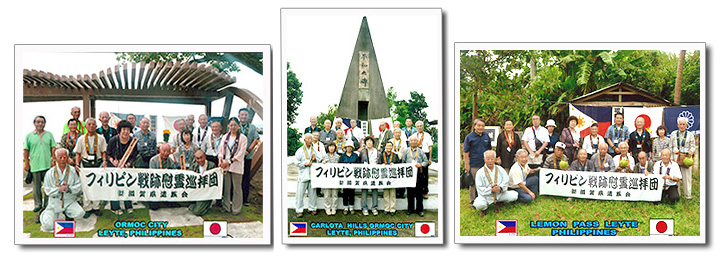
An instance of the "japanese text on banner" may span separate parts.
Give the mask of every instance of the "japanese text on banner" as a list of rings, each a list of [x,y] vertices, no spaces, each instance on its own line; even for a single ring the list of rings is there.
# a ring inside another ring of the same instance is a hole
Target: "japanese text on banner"
[[[91,168],[84,168],[79,172],[84,196],[89,200],[122,200],[145,201],[196,201],[218,199],[222,198],[222,190],[223,182],[222,169],[218,168],[206,171],[202,174],[184,170],[150,169]]]
[[[358,164],[337,164],[330,163],[326,164],[313,164],[311,167],[311,186],[314,188],[350,188],[355,189],[357,188],[368,189],[401,188],[406,187],[415,187],[418,169],[409,163],[404,164],[384,165]]]
[[[592,199],[609,200],[642,201],[660,201],[664,184],[661,175],[653,174],[646,176],[642,174],[607,172],[588,172],[564,171],[549,169],[541,169],[540,174],[540,195],[549,195]]]

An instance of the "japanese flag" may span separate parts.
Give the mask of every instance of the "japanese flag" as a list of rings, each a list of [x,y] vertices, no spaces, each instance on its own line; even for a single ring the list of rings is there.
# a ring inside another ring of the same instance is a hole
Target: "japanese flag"
[[[415,236],[418,237],[435,237],[435,223],[431,222],[415,222]]]
[[[650,219],[649,222],[649,235],[672,236],[673,236],[674,232],[674,220],[672,219]]]
[[[203,233],[205,238],[211,237],[216,238],[223,238],[227,237],[227,221],[204,221],[204,229]]]
[[[664,107],[644,108],[633,108],[626,107],[624,110],[624,124],[632,131],[636,130],[636,125],[635,125],[637,118],[644,118],[644,128],[650,133],[652,137],[657,137],[656,131],[657,127],[663,124],[663,115]]]

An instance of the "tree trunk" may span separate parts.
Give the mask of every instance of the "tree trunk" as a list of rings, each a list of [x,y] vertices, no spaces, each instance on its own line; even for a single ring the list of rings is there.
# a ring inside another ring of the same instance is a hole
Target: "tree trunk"
[[[675,83],[674,94],[674,102],[676,105],[680,105],[682,79],[684,62],[685,58],[685,50],[681,50],[679,56],[677,70],[677,74]]]
[[[536,67],[534,55],[535,54],[531,54],[531,57],[529,65],[530,67],[530,81],[532,82],[534,79],[536,75],[537,68]]]

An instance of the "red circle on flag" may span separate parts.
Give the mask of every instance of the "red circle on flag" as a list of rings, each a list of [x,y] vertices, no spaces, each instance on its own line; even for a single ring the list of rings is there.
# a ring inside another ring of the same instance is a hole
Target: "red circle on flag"
[[[663,221],[659,221],[656,225],[656,229],[659,233],[663,233],[667,231],[667,224]]]
[[[635,120],[636,122],[637,120],[637,118],[643,118],[644,120],[644,129],[649,131],[651,126],[652,122],[650,118],[647,114],[642,114],[638,116],[637,116]],[[634,126],[634,123],[633,124]]]
[[[424,234],[427,234],[430,230],[430,228],[428,224],[424,224],[420,227],[420,231]]]
[[[216,234],[220,233],[221,229],[220,225],[217,223],[212,223],[210,227],[210,232],[214,235],[218,235]]]

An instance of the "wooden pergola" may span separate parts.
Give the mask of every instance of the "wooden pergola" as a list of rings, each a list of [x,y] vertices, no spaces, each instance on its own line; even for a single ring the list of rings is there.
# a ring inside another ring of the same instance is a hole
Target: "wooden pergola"
[[[83,118],[96,115],[95,101],[99,99],[104,100],[154,102],[204,105],[206,114],[211,115],[211,102],[221,98],[226,98],[223,111],[224,119],[229,117],[233,96],[237,96],[245,101],[262,119],[262,101],[255,95],[247,90],[229,86],[237,81],[233,78],[211,66],[196,63],[164,62],[134,63],[118,65],[98,73],[79,75],[58,75],[47,72],[27,69],[23,69],[23,102],[35,102],[83,99]]]
[[[672,106],[670,102],[655,95],[645,90],[638,88],[626,83],[617,83],[595,91],[569,101],[574,105],[593,106],[635,107],[649,107]]]
[[[224,97],[223,117],[228,120],[234,96],[241,98],[253,109],[258,116],[263,117],[263,104],[261,99],[253,93],[245,89],[229,86],[237,80],[211,66],[199,65],[197,63],[163,62],[138,63],[132,62],[129,69],[127,62],[122,67],[118,65],[98,73],[79,75],[58,75],[47,72],[27,69],[23,69],[23,102],[38,102],[83,99],[83,118],[96,117],[95,101],[99,99],[104,100],[151,102],[204,105],[206,115],[211,115],[211,102]],[[262,166],[263,144],[260,144],[252,161],[252,168],[254,173]]]

